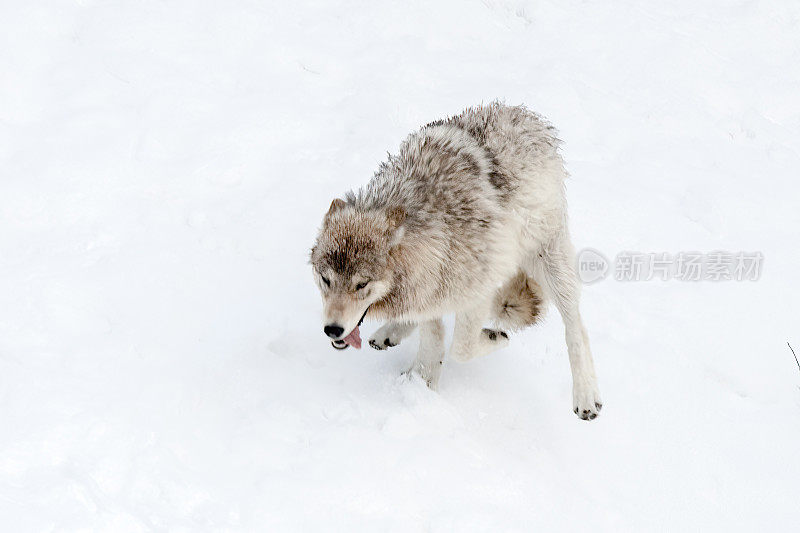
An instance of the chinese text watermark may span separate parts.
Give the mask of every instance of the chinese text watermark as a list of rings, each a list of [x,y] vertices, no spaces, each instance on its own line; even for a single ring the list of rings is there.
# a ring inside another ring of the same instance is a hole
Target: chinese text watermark
[[[597,250],[587,248],[580,251],[577,256],[577,268],[580,279],[585,283],[592,283],[606,278],[611,274],[616,281],[678,280],[683,281],[754,281],[760,278],[764,258],[762,252],[744,252],[714,251],[706,253],[694,251],[682,251],[678,253],[625,251],[618,253],[612,262]]]

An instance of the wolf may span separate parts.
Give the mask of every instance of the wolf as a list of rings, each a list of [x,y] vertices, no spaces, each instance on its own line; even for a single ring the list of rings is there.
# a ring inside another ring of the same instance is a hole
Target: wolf
[[[385,321],[368,343],[379,351],[395,346],[419,327],[419,350],[410,371],[419,375],[433,390],[437,388],[446,351],[443,315],[455,313],[455,325],[448,357],[461,363],[508,345],[510,334],[537,322],[548,302],[553,302],[563,320],[573,382],[573,410],[582,420],[596,419],[602,407],[588,336],[579,311],[580,289],[568,227],[565,187],[566,172],[555,129],[544,118],[524,107],[495,102],[467,109],[458,115],[430,123],[406,138],[396,155],[389,155],[366,186],[333,200],[325,215],[309,260],[323,300],[323,330],[335,348],[362,347],[359,327],[365,318]]]

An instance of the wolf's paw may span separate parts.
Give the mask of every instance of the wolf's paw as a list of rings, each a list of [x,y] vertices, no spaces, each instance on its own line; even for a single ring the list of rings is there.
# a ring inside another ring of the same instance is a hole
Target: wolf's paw
[[[369,345],[376,350],[384,350],[391,347],[397,346],[406,335],[408,335],[408,326],[404,325],[400,325],[390,322],[379,328],[369,340]]]
[[[474,358],[482,356],[504,347],[508,345],[510,341],[507,333],[500,330],[485,328],[482,329],[477,339],[471,339],[466,342],[458,342],[457,338],[454,340],[449,353],[452,359],[459,362],[466,362]]]
[[[427,366],[416,360],[409,369],[405,371],[402,375],[410,379],[415,375],[420,377],[425,382],[429,389],[437,392],[438,388],[439,378],[441,374],[441,363],[434,363],[435,368],[427,368]]]
[[[509,343],[509,338],[507,333],[503,331],[486,328],[483,328],[481,333],[488,341],[496,344],[497,348],[506,347]]]
[[[573,412],[580,418],[584,420],[593,420],[598,416],[603,406],[596,384],[584,384],[580,386],[576,384],[573,388]]]
[[[395,343],[391,341],[390,337],[387,337],[382,340],[378,340],[378,339],[374,337],[369,340],[369,345],[373,348],[377,350],[384,350],[388,348],[396,346],[399,342],[399,341]]]

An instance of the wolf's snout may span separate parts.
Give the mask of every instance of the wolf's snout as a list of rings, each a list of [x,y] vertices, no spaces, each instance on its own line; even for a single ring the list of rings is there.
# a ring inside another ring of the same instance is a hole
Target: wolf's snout
[[[324,333],[329,337],[333,339],[340,338],[344,331],[344,328],[336,324],[333,324],[324,326]]]

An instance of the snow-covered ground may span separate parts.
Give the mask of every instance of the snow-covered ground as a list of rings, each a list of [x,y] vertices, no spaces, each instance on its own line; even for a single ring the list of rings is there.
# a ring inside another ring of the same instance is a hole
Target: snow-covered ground
[[[786,341],[799,351],[800,123],[800,8],[796,2],[524,2],[512,0],[425,2],[80,2],[3,2],[0,17],[0,519],[5,531],[200,531],[204,530],[323,531],[796,531],[800,516],[800,374]],[[513,337],[510,348],[466,365],[446,361],[439,393],[397,377],[416,351],[414,338],[390,352],[333,350],[321,332],[320,301],[306,261],[319,222],[332,198],[364,182],[407,133],[428,121],[498,97],[542,112],[560,129],[571,177],[568,185],[574,241],[613,258],[618,252],[757,251],[765,256],[761,280],[748,282],[604,281],[585,287],[582,307],[590,335],[605,406],[599,419],[587,424],[571,413],[571,382],[561,321],[553,309],[541,326]]]

